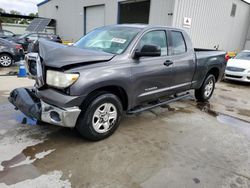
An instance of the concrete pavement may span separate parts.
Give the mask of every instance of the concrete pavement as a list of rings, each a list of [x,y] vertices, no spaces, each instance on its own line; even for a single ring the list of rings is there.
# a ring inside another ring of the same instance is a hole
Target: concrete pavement
[[[136,115],[124,117],[120,126],[114,135],[105,140],[97,142],[90,142],[82,139],[76,131],[42,123],[37,125],[35,121],[25,118],[21,112],[15,110],[7,101],[9,91],[17,87],[33,85],[33,81],[23,78],[9,77],[0,77],[0,178],[0,187],[84,187],[88,188],[105,187],[121,188],[126,187],[143,187],[147,188],[184,187],[189,188],[201,187],[212,188],[217,187],[246,188],[250,187],[250,118],[249,85],[234,83],[221,83],[217,84],[214,96],[208,104],[201,103],[197,104],[193,97],[172,104],[167,108],[158,108]]]

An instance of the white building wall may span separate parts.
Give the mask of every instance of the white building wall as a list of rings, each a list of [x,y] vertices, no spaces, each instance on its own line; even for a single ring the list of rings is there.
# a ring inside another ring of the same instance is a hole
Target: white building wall
[[[183,21],[184,17],[192,18],[192,23],[190,28],[184,28],[190,35],[191,38],[195,47],[202,48],[212,48],[215,46],[219,45],[219,49],[230,51],[237,51],[241,50],[244,46],[247,34],[247,29],[249,26],[250,10],[250,6],[240,0],[175,0],[175,6],[173,22],[173,26],[183,28]],[[233,2],[237,5],[236,14],[234,18],[230,16]]]
[[[117,0],[83,0],[85,1],[77,0],[70,1],[68,0],[52,0],[41,6],[39,6],[38,10],[39,16],[44,17],[56,19],[57,23],[56,31],[63,39],[75,41],[84,35],[84,7],[105,4],[105,25],[113,24],[117,24]],[[58,6],[58,9],[55,7]],[[99,19],[98,17],[95,19]]]
[[[105,6],[105,25],[117,24],[118,18],[118,3],[124,0],[70,0],[72,1],[66,0],[52,0],[38,7],[38,12],[40,17],[43,17],[55,19],[57,22],[56,32],[64,39],[67,40],[75,41],[81,37],[84,33],[84,7],[99,5],[104,4]],[[172,16],[166,15],[169,13],[173,13],[174,4],[174,0],[151,0],[150,11],[149,24],[172,25]],[[97,17],[96,19],[101,19]],[[58,9],[55,7],[58,6]]]
[[[212,48],[215,46],[219,45],[219,49],[230,51],[234,50],[239,51],[244,47],[247,34],[247,29],[249,26],[250,10],[250,6],[240,0],[151,0],[150,9],[149,24],[170,25],[176,27],[183,28],[183,18],[188,17],[192,18],[192,23],[191,28],[184,28],[190,35],[195,47],[200,48]],[[104,18],[105,25],[117,24],[118,18],[118,3],[125,0],[52,0],[38,7],[39,16],[56,19],[57,23],[56,32],[65,40],[75,41],[84,35],[84,7],[105,4],[105,20]],[[238,4],[235,17],[230,16],[232,5],[232,3]],[[57,5],[59,9],[55,9]],[[97,17],[96,19],[101,19]]]

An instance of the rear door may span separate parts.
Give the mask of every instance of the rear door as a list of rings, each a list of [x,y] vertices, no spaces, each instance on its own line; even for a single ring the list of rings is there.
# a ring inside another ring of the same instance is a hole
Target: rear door
[[[190,89],[192,82],[192,81],[196,66],[195,62],[195,58],[193,49],[187,47],[186,40],[185,42],[184,34],[180,31],[173,30],[169,30],[168,33],[169,33],[170,43],[170,54],[169,58],[173,64],[172,70],[173,68],[173,85],[172,89],[173,89],[175,93],[183,91]]]
[[[155,100],[159,97],[162,96],[171,94],[171,88],[173,81],[172,69],[172,65],[170,64],[166,66],[165,62],[169,60],[168,53],[168,45],[167,32],[163,29],[153,30],[149,31],[143,35],[136,46],[136,50],[140,50],[143,45],[158,45],[161,49],[161,56],[157,57],[141,57],[138,59],[134,59],[132,65],[132,70],[131,68],[132,74],[133,86],[135,95],[135,99],[137,104],[144,101]]]

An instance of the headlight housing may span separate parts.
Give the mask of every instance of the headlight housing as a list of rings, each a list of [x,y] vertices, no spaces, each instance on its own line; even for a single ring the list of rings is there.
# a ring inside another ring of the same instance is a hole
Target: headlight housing
[[[77,73],[67,73],[56,71],[51,70],[47,70],[46,79],[46,83],[51,86],[53,86],[59,88],[64,88],[68,87],[74,83],[79,78],[79,74]]]

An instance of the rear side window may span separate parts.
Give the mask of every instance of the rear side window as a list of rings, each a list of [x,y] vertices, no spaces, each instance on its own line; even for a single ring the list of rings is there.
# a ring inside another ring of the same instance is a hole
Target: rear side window
[[[167,43],[166,32],[162,30],[158,30],[156,31],[151,31],[145,34],[141,39],[139,43],[139,49],[140,49],[145,45],[156,45],[160,47],[161,49],[161,56],[164,56],[168,54]]]
[[[175,31],[171,31],[172,41],[173,55],[176,55],[184,53],[187,51],[186,46],[184,39],[184,38],[181,32]]]

